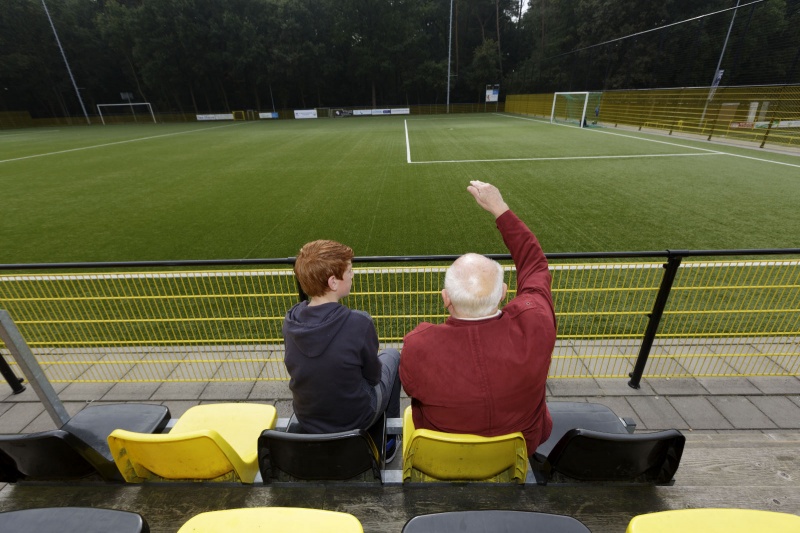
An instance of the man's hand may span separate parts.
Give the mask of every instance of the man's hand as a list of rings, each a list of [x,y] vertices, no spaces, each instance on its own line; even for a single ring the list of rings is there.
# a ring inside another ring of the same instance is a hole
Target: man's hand
[[[510,208],[504,201],[500,192],[496,187],[490,184],[475,180],[473,180],[467,189],[475,199],[478,204],[497,218]]]

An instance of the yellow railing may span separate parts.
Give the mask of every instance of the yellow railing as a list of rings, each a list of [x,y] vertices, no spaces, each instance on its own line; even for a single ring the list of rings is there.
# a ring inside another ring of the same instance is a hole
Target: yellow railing
[[[52,382],[146,382],[288,380],[283,361],[282,318],[298,298],[296,284],[290,268],[256,270],[0,275],[0,308],[7,309]],[[650,353],[645,377],[781,375],[800,375],[800,261],[788,260],[684,261],[679,270]],[[558,340],[549,377],[627,377],[636,361],[664,273],[663,262],[551,263],[554,299],[558,322]],[[445,266],[409,267],[356,268],[352,293],[344,303],[372,314],[382,344],[401,347],[403,335],[422,321],[443,322],[447,316],[439,299]],[[514,295],[515,271],[508,265],[510,296]]]
[[[757,86],[706,88],[633,90],[607,91],[602,93],[598,117],[588,111],[587,121],[597,120],[600,125],[637,127],[643,131],[656,130],[671,134],[683,134],[768,145],[786,146],[800,148],[800,85],[787,86]],[[504,109],[508,112],[550,118],[553,94],[508,95]]]

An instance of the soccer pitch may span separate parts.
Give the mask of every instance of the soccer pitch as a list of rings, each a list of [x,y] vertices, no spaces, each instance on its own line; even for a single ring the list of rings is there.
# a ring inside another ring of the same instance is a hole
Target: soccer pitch
[[[786,248],[800,246],[800,217],[796,214],[800,191],[800,157],[609,128],[583,129],[553,125],[526,117],[492,113],[471,115],[421,116],[60,128],[0,131],[0,263],[268,258],[293,256],[304,242],[324,237],[350,244],[358,256],[484,253],[506,252],[488,213],[479,209],[465,189],[471,178],[497,184],[512,208],[538,235],[546,252],[631,251],[677,249]]]

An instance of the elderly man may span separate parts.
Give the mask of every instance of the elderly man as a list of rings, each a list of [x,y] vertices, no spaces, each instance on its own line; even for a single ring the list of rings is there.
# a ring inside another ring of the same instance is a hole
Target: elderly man
[[[529,456],[550,436],[552,421],[545,402],[545,384],[556,337],[556,326],[547,261],[536,238],[523,222],[511,211],[497,188],[487,183],[472,181],[468,189],[480,207],[491,213],[517,267],[517,295],[501,311],[499,307],[506,294],[502,268],[498,263],[478,254],[466,254],[455,261],[446,273],[442,299],[450,317],[442,324],[422,323],[405,336],[400,376],[403,387],[412,400],[412,411],[415,427],[447,432],[495,436],[520,431],[524,434]]]

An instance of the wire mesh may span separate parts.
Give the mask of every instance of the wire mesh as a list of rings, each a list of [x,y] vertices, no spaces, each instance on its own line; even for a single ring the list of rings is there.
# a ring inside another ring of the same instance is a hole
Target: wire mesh
[[[299,300],[296,284],[290,268],[256,270],[86,273],[0,276],[0,307],[9,311],[49,379],[54,383],[133,382],[211,382],[287,380],[281,327],[286,311]],[[681,265],[645,370],[648,377],[778,375],[800,375],[800,262],[790,259],[770,261],[686,261]],[[601,377],[626,378],[634,366],[664,272],[662,261],[636,262],[551,263],[553,296],[558,326],[558,339],[549,374],[550,378]],[[446,265],[356,267],[351,295],[342,303],[372,314],[382,345],[402,348],[403,336],[421,322],[442,323],[447,317],[440,296]],[[505,266],[510,299],[516,294],[516,274],[512,266]]]
[[[787,86],[762,86],[604,91],[602,95],[596,119],[599,125],[635,127],[642,131],[658,131],[674,135],[700,136],[706,139],[718,139],[755,144],[800,148],[800,85]],[[513,113],[550,117],[551,108],[544,103],[553,101],[553,93],[540,95],[508,95],[505,111]]]

